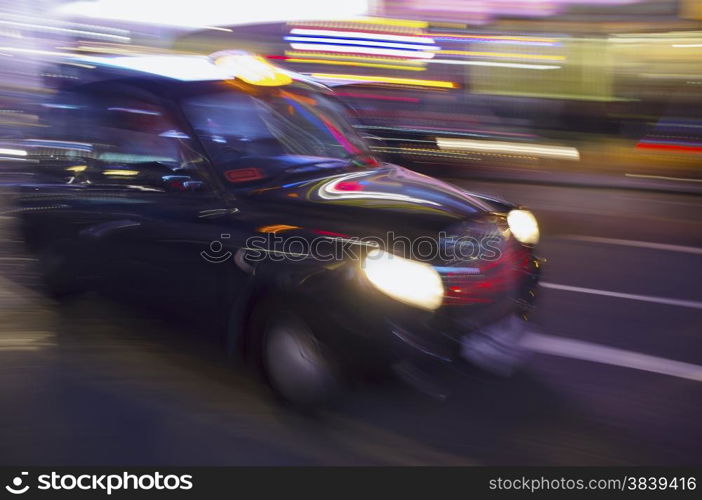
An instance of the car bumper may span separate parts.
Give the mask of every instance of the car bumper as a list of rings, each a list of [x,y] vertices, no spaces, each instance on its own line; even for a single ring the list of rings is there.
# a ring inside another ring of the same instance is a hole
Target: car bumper
[[[343,353],[344,360],[355,367],[371,364],[389,366],[412,364],[417,366],[454,367],[470,364],[500,375],[509,375],[525,361],[526,353],[522,346],[522,338],[529,329],[528,317],[534,306],[540,266],[534,266],[534,271],[525,275],[516,289],[486,304],[443,306],[432,313],[401,304],[381,294],[366,282],[358,281],[352,291],[339,295],[330,291],[324,295],[329,304],[325,307],[319,305],[310,311],[317,323],[317,331],[326,331],[325,340],[338,352]]]

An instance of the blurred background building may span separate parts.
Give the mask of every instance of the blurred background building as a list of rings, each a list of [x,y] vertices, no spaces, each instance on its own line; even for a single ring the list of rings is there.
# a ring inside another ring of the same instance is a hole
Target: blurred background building
[[[702,129],[699,90],[702,83],[702,8],[697,0],[448,0],[439,2],[420,0],[354,0],[337,5],[317,0],[290,2],[264,1],[245,6],[219,0],[184,2],[117,0],[78,1],[38,0],[21,4],[2,2],[3,19],[0,23],[3,98],[13,119],[3,121],[4,136],[21,134],[13,125],[32,121],[31,112],[19,105],[27,91],[50,92],[48,80],[72,79],[75,74],[52,74],[50,60],[76,53],[117,54],[170,51],[207,54],[224,49],[242,49],[265,55],[273,62],[328,83],[354,108],[377,152],[392,160],[437,174],[577,182],[634,183],[657,177],[683,180],[683,189],[697,189],[684,179],[699,179],[699,155],[702,150]]]

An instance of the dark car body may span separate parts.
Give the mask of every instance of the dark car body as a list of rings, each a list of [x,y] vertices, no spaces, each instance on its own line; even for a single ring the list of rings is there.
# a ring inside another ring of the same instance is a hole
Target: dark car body
[[[377,162],[339,117],[344,111],[327,88],[290,73],[282,85],[256,85],[235,78],[179,78],[146,66],[119,65],[106,58],[61,89],[45,106],[46,136],[31,143],[33,181],[22,184],[18,197],[20,223],[27,241],[42,256],[48,281],[57,295],[88,287],[113,289],[138,301],[165,305],[191,318],[220,318],[227,350],[255,358],[261,355],[259,321],[293,312],[303,319],[345,373],[366,366],[399,366],[405,363],[450,365],[468,360],[499,371],[512,366],[520,354],[519,339],[532,304],[540,264],[531,246],[519,243],[510,233],[506,217],[514,205],[472,193],[395,165]],[[430,311],[394,299],[372,285],[359,267],[369,250],[378,247],[397,253],[387,242],[389,233],[405,242],[404,252],[418,250],[419,242],[435,252],[429,263],[440,274],[445,292],[440,307]],[[445,258],[441,252],[466,235],[473,239],[492,238],[492,252],[473,254],[465,259]],[[254,134],[256,115],[292,143],[282,145]],[[242,103],[207,99],[220,95],[255,96],[255,107],[237,108]],[[313,241],[343,255],[323,260],[311,251]],[[306,123],[321,127],[332,139],[309,139]],[[232,113],[245,132],[221,131]],[[334,146],[329,157],[314,150]]]

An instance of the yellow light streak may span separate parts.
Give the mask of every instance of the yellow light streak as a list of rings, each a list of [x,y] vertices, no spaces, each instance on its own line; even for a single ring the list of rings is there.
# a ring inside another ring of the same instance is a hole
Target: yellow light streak
[[[360,81],[375,83],[384,83],[402,85],[410,85],[450,89],[451,88],[457,88],[457,84],[453,82],[447,81],[429,80],[393,77],[374,76],[362,75],[332,74],[324,73],[313,73],[310,75],[314,78],[337,80]]]

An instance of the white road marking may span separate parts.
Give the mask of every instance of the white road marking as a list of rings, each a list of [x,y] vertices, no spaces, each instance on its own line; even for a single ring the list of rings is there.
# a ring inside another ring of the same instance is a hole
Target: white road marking
[[[545,282],[541,282],[540,285],[545,288],[581,293],[598,295],[626,299],[663,304],[698,309],[702,309],[702,302],[661,297],[642,295],[624,293],[595,289],[571,286]]]
[[[702,182],[702,179],[694,178],[689,178],[675,177],[655,175],[639,174],[626,173],[625,175],[626,177],[641,178],[655,179],[662,180],[678,181],[693,182]]]
[[[696,247],[650,242],[611,238],[577,235],[565,234],[557,237],[560,239],[617,245],[668,251],[702,255],[702,248]]]
[[[530,333],[522,339],[522,345],[534,352],[634,369],[702,382],[702,366],[654,356],[612,347],[566,338],[534,333]]]

